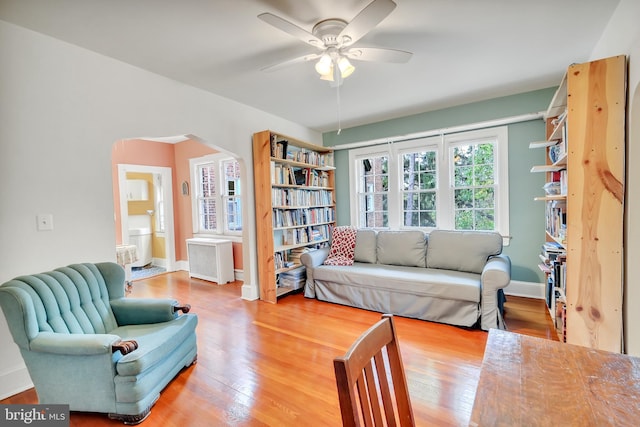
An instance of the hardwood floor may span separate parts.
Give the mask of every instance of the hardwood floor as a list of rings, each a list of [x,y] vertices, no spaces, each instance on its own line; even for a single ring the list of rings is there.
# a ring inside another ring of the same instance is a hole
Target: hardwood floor
[[[182,303],[191,303],[193,312],[199,314],[198,337],[198,363],[182,371],[165,389],[143,425],[150,426],[336,426],[341,424],[332,360],[343,353],[360,334],[381,317],[378,313],[307,299],[300,294],[283,297],[276,305],[258,301],[245,301],[240,298],[240,281],[221,286],[189,277],[185,272],[176,272],[134,282],[131,297],[174,297]],[[417,426],[468,426],[487,336],[486,332],[398,317],[395,319]],[[508,296],[505,318],[509,331],[555,339],[552,324],[542,301]],[[72,412],[70,426],[102,426],[123,424],[108,419],[106,415]],[[0,402],[4,404],[19,403],[37,403],[37,394],[31,389]]]

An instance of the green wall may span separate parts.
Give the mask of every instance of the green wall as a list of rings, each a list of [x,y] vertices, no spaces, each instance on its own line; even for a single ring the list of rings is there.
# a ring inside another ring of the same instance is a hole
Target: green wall
[[[546,155],[542,149],[529,150],[529,142],[542,140],[546,137],[543,119],[508,125],[509,144],[510,231],[512,238],[509,245],[504,247],[504,253],[510,256],[512,263],[512,280],[531,282],[543,282],[544,277],[537,267],[541,245],[544,241],[544,203],[532,200],[535,196],[543,194],[544,174],[533,174],[529,172],[533,165],[544,164]],[[323,134],[323,145],[331,146],[395,136],[503,118],[542,111],[546,110],[556,88],[549,88],[541,90],[474,103],[400,118],[342,130],[340,136],[333,132]],[[337,217],[338,225],[348,225],[350,220],[349,177],[348,150],[337,150],[335,155],[336,177]]]

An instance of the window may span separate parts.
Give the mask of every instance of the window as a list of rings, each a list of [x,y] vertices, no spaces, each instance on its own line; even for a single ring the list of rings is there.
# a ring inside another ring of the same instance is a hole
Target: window
[[[196,185],[193,192],[194,232],[200,233],[239,234],[242,230],[242,213],[241,209],[240,172],[239,162],[231,158],[217,154],[190,160],[193,177],[193,181]]]
[[[406,153],[402,155],[403,179],[402,190],[402,207],[403,225],[407,227],[436,227],[436,217],[437,213],[436,208],[437,188],[436,151],[431,150],[426,151]]]
[[[490,142],[459,145],[451,148],[453,162],[454,218],[455,229],[472,230],[495,230],[494,156],[494,143]]]
[[[242,221],[240,179],[240,172],[239,163],[232,159],[221,161],[225,185],[223,198],[224,202],[226,223],[225,221],[225,232],[242,231]]]
[[[357,188],[360,217],[358,222],[364,227],[388,227],[388,156],[372,156],[364,158],[358,160],[359,175],[358,190]]]
[[[505,236],[505,244],[508,244],[509,227],[508,216],[508,136],[506,126],[454,134],[355,149],[350,151],[350,177],[351,199],[358,201],[351,204],[352,224],[363,227],[399,229],[403,228],[477,230],[495,230]]]

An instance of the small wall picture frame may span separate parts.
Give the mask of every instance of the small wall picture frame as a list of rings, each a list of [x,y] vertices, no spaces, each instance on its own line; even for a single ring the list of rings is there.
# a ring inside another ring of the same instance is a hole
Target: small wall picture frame
[[[189,184],[187,181],[183,181],[182,184],[182,195],[187,196],[189,195]]]

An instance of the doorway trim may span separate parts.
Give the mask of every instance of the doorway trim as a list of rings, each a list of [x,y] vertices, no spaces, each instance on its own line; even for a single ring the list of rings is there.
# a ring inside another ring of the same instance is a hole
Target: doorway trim
[[[138,172],[156,174],[161,175],[163,196],[165,203],[165,239],[166,271],[171,272],[176,271],[175,231],[174,224],[173,181],[171,168],[167,167],[127,164],[118,164],[118,180],[120,207],[120,213],[121,227],[120,231],[123,244],[129,244],[128,225],[128,207],[126,195],[126,176],[127,172]]]

